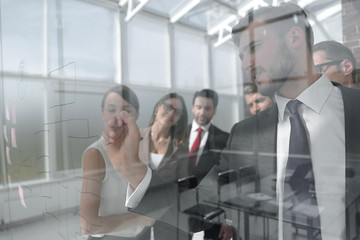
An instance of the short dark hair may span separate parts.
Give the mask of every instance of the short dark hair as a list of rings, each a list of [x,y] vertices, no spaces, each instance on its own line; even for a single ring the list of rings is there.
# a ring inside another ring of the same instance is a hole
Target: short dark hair
[[[313,31],[307,19],[307,14],[302,8],[295,4],[291,3],[282,3],[278,6],[263,7],[253,11],[248,12],[244,18],[240,18],[236,25],[232,29],[232,38],[235,45],[239,48],[241,34],[248,26],[252,22],[263,22],[266,24],[275,23],[279,23],[281,26],[272,27],[271,29],[280,36],[284,36],[289,31],[291,27],[298,26],[302,28],[306,33],[306,38],[308,47],[311,54],[314,41]]]
[[[254,83],[245,83],[244,86],[244,91],[243,89],[244,95],[248,95],[257,93],[258,92],[257,85]]]
[[[133,90],[132,90],[128,87],[124,85],[118,85],[110,89],[104,94],[101,104],[101,108],[104,109],[104,107],[105,101],[109,93],[113,92],[116,93],[130,104],[136,111],[137,112],[139,112],[139,102],[137,96]]]
[[[326,59],[334,61],[339,60],[343,60],[347,59],[350,60],[353,66],[352,77],[353,82],[355,82],[356,78],[356,60],[352,52],[349,48],[338,42],[334,41],[324,41],[316,44],[314,46],[313,50],[314,52],[319,51],[324,51],[326,58]]]
[[[200,97],[209,98],[213,100],[214,108],[216,108],[218,103],[218,95],[214,90],[210,89],[203,89],[200,91],[196,91],[194,95],[192,104],[194,105],[196,97]]]
[[[176,93],[170,93],[165,95],[158,101],[154,107],[151,119],[150,118],[149,126],[152,126],[154,123],[158,108],[163,104],[166,100],[174,98],[180,100],[180,101],[182,105],[182,113],[179,120],[178,121],[175,125],[170,128],[170,135],[176,145],[179,145],[183,143],[187,137],[188,132],[187,128],[188,122],[187,110],[186,107],[185,102],[182,96]]]

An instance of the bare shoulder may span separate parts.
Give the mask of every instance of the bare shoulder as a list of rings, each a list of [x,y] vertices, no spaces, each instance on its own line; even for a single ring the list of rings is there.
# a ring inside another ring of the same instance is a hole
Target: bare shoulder
[[[84,153],[82,161],[83,174],[89,177],[92,176],[98,178],[103,178],[105,173],[105,164],[104,159],[101,153],[98,149],[94,148],[88,148]]]

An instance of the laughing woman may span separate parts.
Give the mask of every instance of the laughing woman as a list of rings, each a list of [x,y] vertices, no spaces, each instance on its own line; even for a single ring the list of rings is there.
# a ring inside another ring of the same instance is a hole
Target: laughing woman
[[[180,178],[188,176],[188,159],[189,155],[188,146],[185,142],[187,139],[187,113],[183,97],[175,93],[171,93],[162,97],[155,105],[149,127],[140,130],[141,138],[139,149],[139,156],[140,160],[146,163],[163,178],[168,181],[176,182]]]
[[[187,111],[183,97],[175,93],[169,93],[161,98],[155,105],[149,127],[140,130],[141,139],[139,147],[139,157],[141,161],[145,163],[167,182],[176,182],[180,178],[188,176],[189,155],[187,139]],[[179,234],[184,235],[186,239],[188,235],[180,231],[169,225],[161,222],[157,222],[154,226],[154,234],[155,240],[179,239]]]

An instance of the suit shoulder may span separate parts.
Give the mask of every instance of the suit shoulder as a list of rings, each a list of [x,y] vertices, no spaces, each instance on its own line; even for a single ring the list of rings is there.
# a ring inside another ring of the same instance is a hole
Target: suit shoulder
[[[251,116],[251,117],[244,119],[234,124],[230,132],[230,138],[234,137],[232,136],[241,137],[247,137],[252,134],[253,134],[255,127],[256,129],[257,116]]]
[[[229,136],[229,133],[225,131],[224,131],[218,127],[212,124],[212,125],[214,129],[214,133],[217,135],[222,135]]]
[[[247,128],[255,125],[255,123],[257,120],[257,116],[253,115],[255,116],[251,116],[240,121],[233,125],[232,129]]]
[[[341,91],[344,102],[344,104],[349,104],[353,106],[360,106],[360,89],[349,88],[344,86],[338,86]]]
[[[343,86],[339,85],[341,86],[336,86],[339,87],[342,93],[346,95],[351,95],[351,96],[356,98],[360,98],[360,89],[355,88],[351,88]]]

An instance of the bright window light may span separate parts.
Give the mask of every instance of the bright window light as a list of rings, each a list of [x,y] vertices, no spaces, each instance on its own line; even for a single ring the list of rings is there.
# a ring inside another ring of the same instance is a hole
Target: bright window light
[[[341,3],[337,4],[332,7],[325,9],[319,14],[316,17],[318,21],[322,21],[340,12],[342,8],[341,5]]]
[[[218,24],[212,28],[207,31],[208,35],[213,35],[218,32],[218,31],[226,26],[230,25],[229,24],[237,19],[237,16],[236,15],[232,15],[228,17],[223,21]]]

